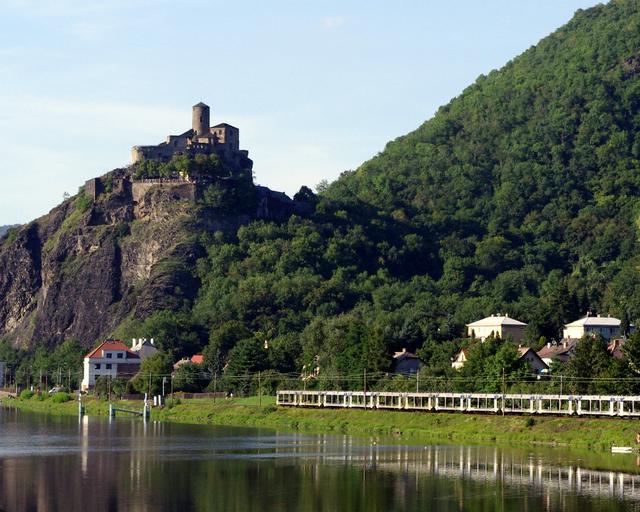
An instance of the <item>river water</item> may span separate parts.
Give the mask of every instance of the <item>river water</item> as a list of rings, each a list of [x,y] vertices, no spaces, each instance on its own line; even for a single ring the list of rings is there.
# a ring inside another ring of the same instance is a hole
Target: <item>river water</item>
[[[269,431],[145,422],[139,419],[119,418],[115,420],[47,416],[0,408],[0,511],[183,511],[333,511],[519,511],[589,511],[640,510],[640,462],[635,455],[578,455],[553,449],[535,451],[489,447],[401,445],[383,439],[280,433]]]

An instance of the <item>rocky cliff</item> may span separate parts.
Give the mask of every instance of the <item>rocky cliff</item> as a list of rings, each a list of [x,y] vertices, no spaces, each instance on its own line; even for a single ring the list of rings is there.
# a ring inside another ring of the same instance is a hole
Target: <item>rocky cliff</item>
[[[286,218],[293,210],[293,201],[255,186],[256,205],[235,211],[222,211],[205,207],[197,201],[175,197],[170,186],[160,184],[148,186],[134,199],[125,170],[116,170],[103,177],[104,191],[95,198],[83,191],[59,205],[46,215],[3,236],[0,241],[0,338],[11,340],[15,345],[28,348],[38,345],[54,345],[72,337],[87,345],[113,332],[126,320],[145,317],[157,310],[178,308],[192,300],[200,286],[193,270],[196,261],[204,252],[198,240],[203,233],[219,231],[233,232],[254,218]]]

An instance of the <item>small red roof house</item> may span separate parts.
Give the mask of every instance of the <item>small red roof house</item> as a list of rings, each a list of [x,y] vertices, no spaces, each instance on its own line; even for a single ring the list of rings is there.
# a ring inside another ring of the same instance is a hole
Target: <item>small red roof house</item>
[[[542,349],[537,352],[538,355],[549,367],[554,360],[565,363],[571,358],[576,345],[578,341],[577,339],[567,339],[561,342],[551,342],[546,344]]]
[[[112,378],[132,378],[138,371],[141,363],[141,359],[138,354],[129,349],[123,342],[118,340],[108,339],[103,342],[85,356],[83,366],[83,379],[81,385],[81,390],[87,390],[94,386],[97,379],[102,376],[109,376]]]
[[[523,347],[518,347],[519,360],[523,361],[529,364],[531,368],[535,374],[538,374],[549,371],[549,367],[542,359],[532,348],[528,347]]]
[[[200,354],[196,354],[198,355],[194,355],[190,358],[185,357],[176,362],[173,366],[173,369],[176,370],[185,364],[194,364],[199,365],[204,363],[204,355]]]

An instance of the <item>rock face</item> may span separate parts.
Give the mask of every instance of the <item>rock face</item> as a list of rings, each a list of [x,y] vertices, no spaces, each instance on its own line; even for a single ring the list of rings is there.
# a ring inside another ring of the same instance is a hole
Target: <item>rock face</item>
[[[194,271],[196,260],[205,253],[198,241],[198,235],[206,231],[223,231],[234,233],[242,225],[258,217],[281,221],[293,212],[293,202],[284,195],[279,206],[276,196],[270,198],[270,210],[260,209],[253,214],[213,213],[193,201],[175,196],[165,187],[150,186],[134,200],[130,190],[125,187],[115,187],[102,193],[94,201],[87,193],[69,199],[44,216],[0,238],[0,339],[10,339],[15,345],[30,348],[37,345],[54,345],[73,337],[88,346],[113,332],[125,319],[145,317],[157,310],[175,308],[194,297],[200,286]]]

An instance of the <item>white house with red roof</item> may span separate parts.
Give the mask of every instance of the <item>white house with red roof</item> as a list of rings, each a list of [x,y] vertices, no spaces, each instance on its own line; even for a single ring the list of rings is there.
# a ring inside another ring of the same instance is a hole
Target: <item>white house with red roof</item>
[[[116,340],[106,340],[84,357],[83,370],[83,379],[81,384],[81,388],[84,392],[94,386],[98,378],[104,376],[109,376],[112,378],[131,378],[138,372],[142,359],[138,354],[127,347],[122,341]]]

